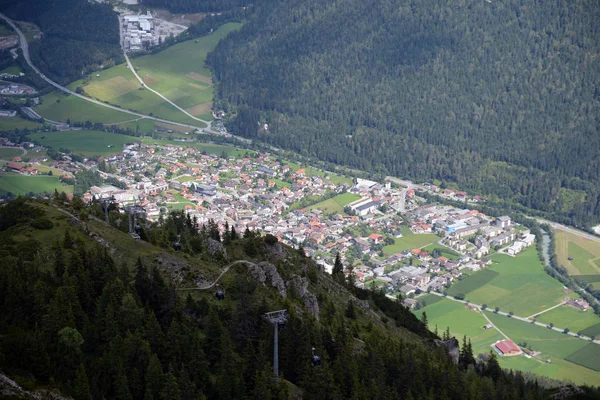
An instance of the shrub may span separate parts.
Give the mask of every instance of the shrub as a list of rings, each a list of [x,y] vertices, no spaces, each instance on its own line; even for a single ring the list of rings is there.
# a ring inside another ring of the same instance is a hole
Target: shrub
[[[53,222],[49,219],[47,217],[43,217],[34,220],[31,222],[31,226],[37,229],[52,229],[53,227]]]

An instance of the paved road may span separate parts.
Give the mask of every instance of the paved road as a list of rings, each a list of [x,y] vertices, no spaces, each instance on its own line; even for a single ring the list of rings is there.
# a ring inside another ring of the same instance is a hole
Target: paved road
[[[556,327],[549,328],[547,324],[535,321],[522,317],[516,315],[512,315],[513,319],[522,321],[528,323],[533,323],[539,326],[554,330],[561,333],[564,333],[564,328],[560,328]],[[466,304],[477,307],[480,311],[482,306],[477,304],[472,303],[462,300],[456,299],[451,296],[446,296],[447,299],[461,303]],[[579,338],[583,340],[591,341],[591,338],[583,335],[579,336],[574,332],[568,332],[567,334],[574,337]],[[509,314],[502,311],[498,311],[497,314],[509,317]],[[432,291],[430,293],[441,297],[445,297],[442,294]],[[600,344],[600,340],[595,340],[594,343]]]
[[[24,59],[34,72],[47,82],[49,84],[59,90],[66,93],[103,107],[113,109],[113,110],[159,122],[194,129],[200,129],[199,127],[192,125],[177,122],[163,119],[128,110],[99,101],[79,94],[55,82],[44,75],[32,62],[30,58],[29,50],[27,41],[24,35],[14,22],[4,14],[0,13],[0,18],[6,21],[18,34]],[[220,133],[207,129],[206,132],[218,134]],[[228,134],[220,134],[225,136],[232,136]],[[205,121],[199,120],[200,121],[206,123]]]
[[[119,26],[121,41],[121,45],[124,57],[129,68],[134,75],[143,87],[152,92],[170,104],[189,117],[202,123],[206,124],[209,130],[211,126],[211,121],[206,121],[196,117],[191,114],[167,98],[157,91],[148,86],[138,74],[135,69],[128,56],[125,50],[124,45],[123,35],[122,28],[122,24],[120,20],[120,16],[118,16],[119,20]]]

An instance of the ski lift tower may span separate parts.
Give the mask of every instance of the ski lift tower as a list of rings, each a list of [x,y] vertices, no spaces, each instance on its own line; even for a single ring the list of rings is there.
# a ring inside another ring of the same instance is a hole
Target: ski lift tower
[[[274,376],[275,382],[279,383],[279,376],[278,353],[278,331],[279,325],[284,323],[287,319],[286,314],[287,309],[266,313],[264,316],[266,320],[274,326],[274,343],[273,364]]]
[[[145,210],[142,206],[135,205],[125,207],[125,211],[128,213],[129,225],[129,233],[134,239],[139,240],[140,238],[139,234],[137,230],[138,227],[137,222],[137,215],[145,213]]]
[[[105,221],[108,225],[109,223],[109,219],[108,212],[110,205],[114,203],[116,201],[114,197],[115,196],[109,195],[111,196],[101,198],[99,199],[103,207],[105,214]]]

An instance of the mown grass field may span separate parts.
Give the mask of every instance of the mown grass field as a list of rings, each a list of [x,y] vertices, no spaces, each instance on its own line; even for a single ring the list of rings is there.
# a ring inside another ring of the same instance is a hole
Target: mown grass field
[[[19,66],[15,63],[7,67],[0,71],[0,73],[5,73],[9,74],[18,75],[21,71]]]
[[[383,249],[384,253],[388,255],[396,254],[401,252],[404,250],[411,250],[417,248],[422,248],[429,245],[434,243],[440,239],[437,235],[429,234],[414,234],[407,228],[402,229],[403,238],[395,238],[395,243],[392,245],[384,246]]]
[[[318,209],[322,211],[327,215],[334,214],[343,214],[344,206],[360,198],[360,196],[349,193],[342,193],[331,198],[307,207],[307,210]]]
[[[577,364],[600,372],[600,345],[590,343],[578,351],[568,356],[566,360]]]
[[[0,190],[13,193],[15,195],[22,195],[30,193],[41,193],[45,192],[52,193],[56,188],[59,192],[72,193],[73,191],[73,186],[63,185],[57,176],[30,176],[7,174],[2,173],[0,176]]]
[[[535,247],[531,247],[515,257],[497,254],[491,257],[494,263],[491,267],[475,273],[464,280],[477,279],[478,274],[488,274],[484,271],[490,270],[499,273],[496,277],[483,286],[468,293],[468,300],[477,304],[486,304],[491,308],[499,307],[503,311],[507,312],[511,311],[520,316],[526,317],[551,307],[561,302],[564,296],[562,284],[545,273],[543,266],[539,260]]]
[[[212,34],[195,40],[191,40],[176,44],[158,53],[135,58],[131,61],[139,76],[144,80],[145,84],[158,92],[193,115],[206,120],[211,119],[213,93],[212,76],[209,70],[204,66],[207,53],[215,48],[218,42],[233,30],[239,29],[242,24],[230,23],[222,26]],[[204,124],[189,117],[150,91],[143,88],[126,64],[122,64],[94,73],[84,80],[80,80],[70,83],[69,88],[73,90],[81,86],[89,96],[126,108],[161,118],[188,124],[202,128]]]
[[[587,346],[590,342],[542,327],[502,316],[487,311],[486,313],[492,322],[516,343],[526,342],[533,350],[542,352],[540,360],[551,359],[552,364],[542,364],[538,366],[533,365],[530,371],[558,379],[568,379],[580,384],[584,383],[593,384],[600,381],[600,373],[593,370],[565,360]],[[508,358],[500,357],[503,366],[512,364],[508,361],[522,356]],[[520,362],[521,366],[528,363]],[[548,366],[541,369],[541,365]]]
[[[594,336],[597,338],[600,337],[600,323],[596,324],[587,328],[582,331],[582,334],[589,337]]]
[[[455,296],[458,294],[466,294],[470,301],[468,294],[480,288],[490,282],[500,274],[494,270],[485,270],[479,271],[453,284],[448,291],[448,295]]]
[[[600,243],[595,241],[590,240],[571,233],[559,230],[555,230],[556,249],[557,257],[559,265],[563,265],[568,271],[570,275],[591,275],[600,274],[600,265],[597,263],[600,262]]]
[[[83,122],[87,121],[105,123],[112,123],[128,121],[138,117],[131,115],[97,105],[76,97],[57,92],[52,92],[42,96],[42,104],[35,107],[35,111],[43,117],[55,121],[61,121],[66,122],[68,118],[73,122]]]
[[[57,150],[61,148],[67,148],[75,153],[90,156],[99,155],[104,157],[121,152],[125,143],[131,143],[140,139],[139,138],[106,132],[89,130],[78,130],[80,131],[47,132],[35,133],[29,135],[30,139]],[[114,147],[107,147],[112,144]],[[45,135],[44,139],[40,138]]]
[[[586,330],[586,329],[600,324],[600,317],[593,313],[592,308],[584,312],[567,305],[563,305],[540,315],[537,319],[539,321],[547,324],[552,323],[556,326],[563,328],[568,328],[573,332],[577,333],[577,332]]]
[[[17,129],[33,129],[42,127],[43,125],[36,122],[24,119],[19,116],[16,116],[12,118],[0,118],[0,131],[11,131]]]
[[[24,150],[20,148],[0,147],[0,159],[5,160],[12,160],[13,157],[17,156],[21,156],[25,154]]]
[[[428,305],[415,313],[420,318],[424,311],[427,315],[429,328],[433,331],[437,327],[439,335],[449,326],[451,336],[455,336],[462,344],[462,337],[465,335],[471,339],[474,354],[485,353],[489,352],[491,349],[490,345],[496,341],[502,339],[502,335],[495,330],[487,330],[483,328],[488,322],[479,312],[468,310],[464,304],[460,303],[434,295],[428,295],[428,298],[422,297],[426,301],[431,296],[438,297],[439,300]]]

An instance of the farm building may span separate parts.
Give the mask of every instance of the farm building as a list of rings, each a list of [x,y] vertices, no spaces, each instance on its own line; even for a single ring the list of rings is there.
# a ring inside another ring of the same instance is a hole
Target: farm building
[[[509,355],[514,355],[519,354],[522,352],[521,351],[517,345],[513,342],[505,339],[494,343],[493,347],[498,353],[499,354],[504,356]]]

